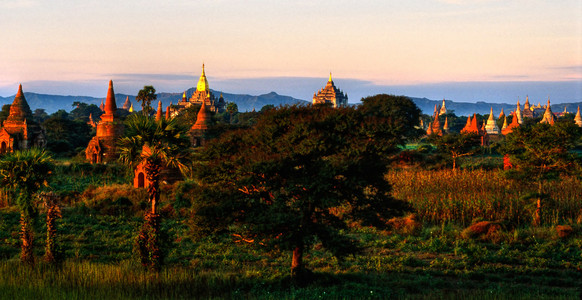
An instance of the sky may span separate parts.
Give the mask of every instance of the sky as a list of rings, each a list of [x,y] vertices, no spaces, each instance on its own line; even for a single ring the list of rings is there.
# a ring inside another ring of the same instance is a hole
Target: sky
[[[398,1],[370,0],[293,0],[165,0],[155,1],[133,0],[0,0],[0,97],[16,94],[18,83],[22,83],[25,92],[105,97],[109,79],[113,79],[116,93],[136,94],[143,85],[154,85],[159,92],[181,92],[196,85],[204,62],[211,89],[233,93],[258,94],[273,91],[309,101],[315,92],[324,86],[331,71],[337,86],[348,93],[350,102],[357,102],[362,97],[377,93],[387,93],[468,102],[474,101],[513,102],[520,98],[546,99],[549,95],[556,103],[582,101],[582,0],[420,0]]]

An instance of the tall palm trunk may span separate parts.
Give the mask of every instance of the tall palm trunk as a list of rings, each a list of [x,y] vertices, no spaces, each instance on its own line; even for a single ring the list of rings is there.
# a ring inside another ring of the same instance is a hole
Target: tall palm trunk
[[[157,207],[159,203],[159,179],[161,168],[160,163],[157,161],[148,159],[145,169],[147,179],[149,183],[148,190],[149,199],[151,203],[151,213],[156,215],[157,211]]]
[[[34,237],[33,233],[30,218],[26,217],[24,213],[21,213],[20,221],[21,227],[21,233],[20,231],[22,243],[21,248],[21,258],[20,256],[22,262],[27,263],[34,266],[35,261],[33,253],[33,241]]]
[[[148,190],[149,199],[151,203],[151,210],[146,212],[144,225],[143,225],[138,238],[138,245],[142,264],[156,271],[159,271],[162,263],[162,253],[160,248],[159,233],[160,229],[161,217],[157,212],[157,208],[159,204],[159,177],[161,168],[161,164],[156,159],[148,159],[145,168],[147,179],[149,183]]]

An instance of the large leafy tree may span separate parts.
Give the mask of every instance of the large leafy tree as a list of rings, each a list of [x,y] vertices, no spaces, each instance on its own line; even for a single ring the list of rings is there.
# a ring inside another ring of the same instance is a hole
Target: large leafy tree
[[[430,136],[430,142],[434,144],[437,148],[437,151],[449,157],[452,162],[452,169],[456,171],[457,164],[457,160],[461,157],[472,155],[478,151],[480,147],[480,135],[473,133],[453,133],[451,134],[446,134],[442,136],[434,135]]]
[[[86,122],[77,120],[72,120],[68,118],[63,118],[59,115],[54,115],[46,120],[42,124],[45,129],[47,142],[47,148],[56,155],[71,156],[77,154],[79,150],[85,148],[91,138],[91,127]]]
[[[253,128],[227,133],[206,147],[202,155],[203,161],[198,168],[198,177],[201,183],[201,192],[193,210],[197,212],[193,220],[195,227],[204,233],[229,229],[247,238],[260,241],[264,245],[292,251],[291,275],[301,281],[307,273],[303,261],[303,254],[316,240],[338,257],[357,251],[359,247],[357,241],[344,233],[351,221],[367,225],[382,226],[389,217],[400,214],[407,206],[404,202],[398,201],[390,196],[391,187],[384,177],[390,156],[398,151],[398,146],[406,141],[406,137],[415,134],[414,126],[418,121],[420,111],[410,100],[400,97],[382,95],[363,99],[364,103],[358,108],[332,108],[327,106],[307,107],[284,107],[266,111]]]
[[[143,114],[149,116],[153,110],[151,106],[152,101],[156,100],[157,99],[156,90],[153,86],[144,86],[144,88],[138,92],[138,94],[135,100],[141,103],[142,111]]]
[[[32,149],[28,150],[15,151],[5,155],[0,158],[0,187],[8,191],[15,200],[20,211],[21,237],[22,242],[21,249],[21,261],[34,265],[33,246],[33,222],[37,215],[34,199],[33,195],[43,187],[47,185],[47,179],[52,172],[53,168],[53,162],[51,157],[46,151],[37,149]]]
[[[145,160],[145,169],[146,177],[149,182],[148,193],[151,207],[146,214],[146,222],[143,227],[138,242],[142,258],[142,263],[155,269],[159,269],[161,262],[161,253],[159,247],[159,228],[161,220],[158,211],[160,196],[159,186],[160,180],[160,174],[163,168],[170,168],[177,169],[184,173],[188,171],[190,155],[190,143],[186,128],[173,119],[168,120],[162,119],[156,122],[152,117],[139,114],[128,116],[125,126],[125,137],[121,138],[118,144],[121,162],[133,169],[141,162]]]
[[[578,172],[580,167],[576,154],[571,152],[582,133],[580,128],[571,121],[557,122],[553,125],[537,123],[523,125],[514,129],[512,133],[508,134],[504,143],[501,148],[502,153],[509,155],[511,163],[514,167],[506,171],[506,175],[513,179],[537,184],[536,209],[533,218],[533,225],[540,225],[542,221],[542,201],[544,194],[546,181],[556,179],[562,174]]]

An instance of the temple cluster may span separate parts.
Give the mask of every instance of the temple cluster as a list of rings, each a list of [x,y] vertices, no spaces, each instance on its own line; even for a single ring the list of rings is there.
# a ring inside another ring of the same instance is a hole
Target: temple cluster
[[[509,134],[517,127],[524,123],[524,119],[530,119],[542,117],[540,123],[544,123],[552,125],[556,122],[557,118],[564,116],[568,113],[565,108],[563,113],[553,113],[551,109],[550,100],[547,100],[547,105],[543,106],[539,104],[535,106],[530,105],[528,96],[522,110],[519,100],[517,102],[517,106],[515,110],[510,113],[511,119],[508,123],[508,117],[502,109],[497,119],[493,113],[492,107],[486,121],[479,123],[476,114],[468,117],[465,126],[461,129],[460,133],[472,133],[481,135],[481,145],[487,145],[491,137],[505,135]],[[445,105],[444,99],[441,106],[435,105],[432,120],[425,129],[428,136],[429,135],[435,134],[440,136],[449,132],[448,117],[445,117],[444,125],[441,127],[439,116],[447,113]],[[582,127],[582,118],[580,112],[579,106],[573,122],[580,127]],[[498,119],[503,119],[503,124],[501,128],[496,124]],[[421,126],[424,127],[421,119]]]

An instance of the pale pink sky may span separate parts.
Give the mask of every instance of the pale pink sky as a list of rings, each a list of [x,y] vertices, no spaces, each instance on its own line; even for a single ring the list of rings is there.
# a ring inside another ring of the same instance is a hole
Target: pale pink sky
[[[134,76],[133,82],[140,80],[145,84],[155,84],[159,91],[180,91],[193,86],[200,72],[200,66],[204,61],[211,76],[218,80],[271,77],[321,77],[323,85],[329,71],[333,71],[334,77],[368,81],[380,85],[411,85],[450,82],[494,81],[582,81],[582,0],[549,1],[545,0],[412,0],[406,1],[360,0],[308,1],[244,0],[187,1],[89,0],[78,1],[64,0],[1,0],[0,8],[0,96],[14,95],[18,83],[32,83],[33,91],[41,93],[60,82],[72,82],[76,88],[61,92],[82,94],[79,87],[113,79],[119,92],[137,93],[135,85],[123,85],[123,78]],[[190,86],[182,81],[171,80],[172,76],[192,78]],[[97,94],[88,88],[87,95]]]

